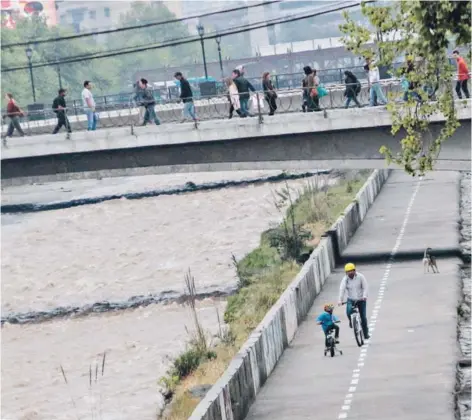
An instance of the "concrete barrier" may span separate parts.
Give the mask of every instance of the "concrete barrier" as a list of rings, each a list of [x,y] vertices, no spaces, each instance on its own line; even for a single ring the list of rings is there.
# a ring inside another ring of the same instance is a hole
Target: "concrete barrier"
[[[190,420],[244,420],[260,389],[274,369],[285,349],[292,340],[298,327],[303,321],[326,280],[336,265],[338,254],[342,253],[350,239],[361,223],[389,175],[390,170],[376,170],[370,177],[340,218],[333,225],[314,251],[297,276],[270,310],[242,347],[222,376],[210,390],[191,415]]]

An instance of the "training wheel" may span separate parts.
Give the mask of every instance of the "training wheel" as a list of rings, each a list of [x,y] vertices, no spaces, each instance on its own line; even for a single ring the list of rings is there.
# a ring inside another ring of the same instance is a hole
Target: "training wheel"
[[[340,355],[344,355],[343,354],[342,350],[339,350]]]

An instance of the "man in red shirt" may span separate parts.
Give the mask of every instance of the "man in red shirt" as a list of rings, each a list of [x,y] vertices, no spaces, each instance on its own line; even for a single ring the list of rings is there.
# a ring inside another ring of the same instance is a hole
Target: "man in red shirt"
[[[21,136],[24,136],[24,133],[21,127],[19,119],[24,113],[19,107],[14,99],[13,95],[11,93],[7,93],[5,96],[8,102],[7,107],[7,111],[6,115],[10,120],[7,132],[6,137],[12,137],[15,127]]]
[[[470,97],[467,84],[469,77],[469,71],[466,63],[463,57],[460,56],[458,50],[453,50],[453,56],[457,62],[457,75],[456,92],[459,98],[462,99],[461,89],[464,93],[467,99]]]

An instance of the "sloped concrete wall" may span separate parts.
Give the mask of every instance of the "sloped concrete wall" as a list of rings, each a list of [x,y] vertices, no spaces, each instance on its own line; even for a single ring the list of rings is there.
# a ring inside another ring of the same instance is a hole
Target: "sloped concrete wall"
[[[298,327],[304,319],[326,280],[335,266],[338,254],[342,252],[361,223],[389,175],[390,170],[376,170],[370,177],[340,218],[334,224],[319,244],[294,280],[267,314],[236,355],[223,375],[211,389],[197,407],[189,420],[244,420],[260,389],[274,369],[283,352],[293,338]]]

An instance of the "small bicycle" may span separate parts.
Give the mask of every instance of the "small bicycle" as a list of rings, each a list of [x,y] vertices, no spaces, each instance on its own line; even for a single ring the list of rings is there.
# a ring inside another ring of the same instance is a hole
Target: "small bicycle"
[[[343,354],[342,350],[338,349],[336,345],[335,332],[333,328],[328,334],[326,338],[327,347],[325,348],[324,353],[325,356],[329,353],[331,357],[334,357],[336,352],[337,352],[341,355]],[[341,321],[336,321],[337,324]]]
[[[359,300],[353,300],[352,303],[352,311],[350,317],[352,326],[357,344],[359,347],[363,346],[364,342],[364,336],[362,328],[361,320],[358,307]],[[343,305],[347,303],[348,302],[344,302]]]

